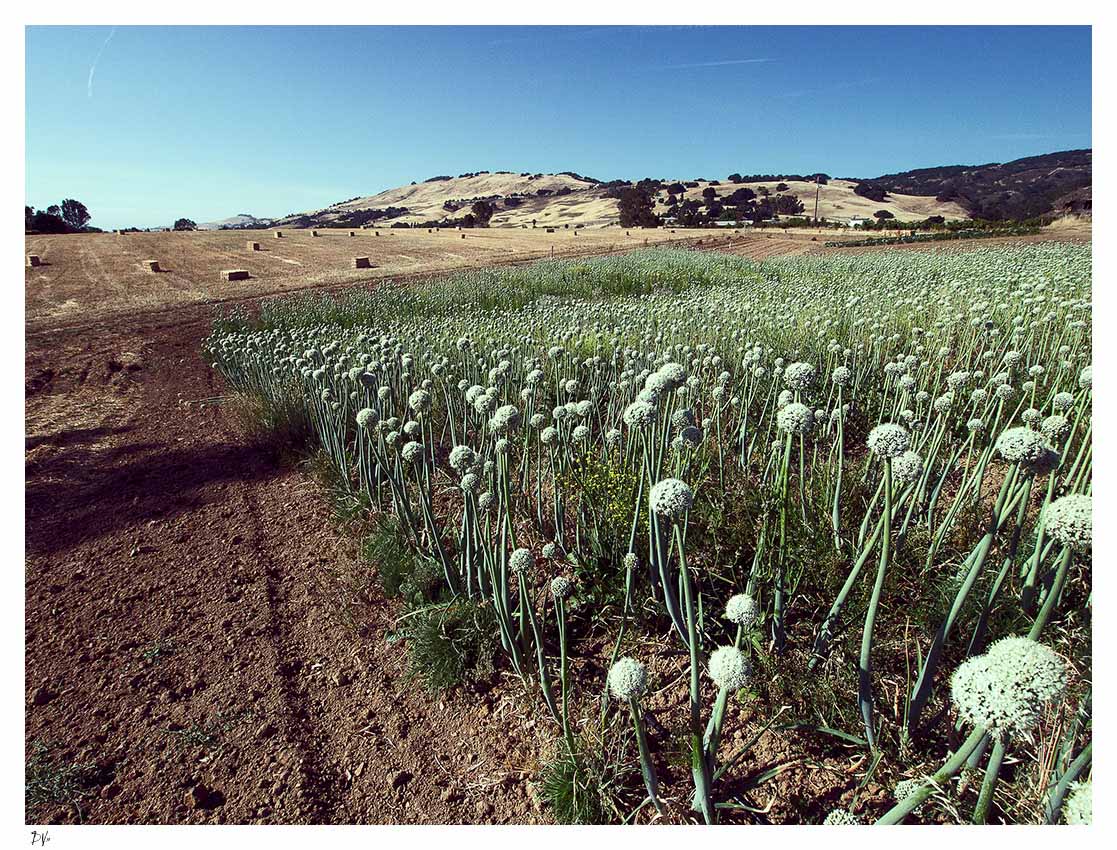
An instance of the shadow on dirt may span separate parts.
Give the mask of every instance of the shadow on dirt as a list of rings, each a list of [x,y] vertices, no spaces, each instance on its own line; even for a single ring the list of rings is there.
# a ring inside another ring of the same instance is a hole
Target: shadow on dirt
[[[194,509],[219,494],[207,491],[224,482],[268,479],[281,471],[273,455],[257,446],[234,444],[208,446],[202,451],[172,448],[153,442],[106,446],[88,445],[99,436],[129,429],[87,429],[78,432],[40,439],[39,443],[61,442],[60,448],[51,456],[35,463],[34,474],[28,478],[25,493],[26,552],[46,554],[65,550],[85,540],[98,538],[119,529],[155,519],[165,520]],[[73,434],[82,435],[75,442]]]

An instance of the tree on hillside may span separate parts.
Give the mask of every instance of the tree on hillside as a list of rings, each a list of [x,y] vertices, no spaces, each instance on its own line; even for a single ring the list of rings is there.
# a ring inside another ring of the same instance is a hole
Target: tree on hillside
[[[746,187],[737,189],[724,199],[726,203],[732,205],[739,205],[748,203],[756,198],[756,194],[750,189]]]
[[[61,216],[64,221],[76,230],[80,230],[84,228],[91,218],[89,211],[83,203],[74,199],[66,199],[62,201],[61,210]]]
[[[717,190],[708,185],[702,192],[702,196],[708,204],[718,197]]]
[[[62,219],[61,209],[59,205],[55,204],[48,206],[45,212],[47,215]]]
[[[856,194],[874,201],[881,202],[885,201],[887,194],[886,189],[882,186],[865,182],[860,182],[854,188],[855,195]]]
[[[496,210],[493,204],[485,200],[481,200],[474,203],[471,207],[471,211],[474,218],[475,226],[487,226],[492,216]]]
[[[685,192],[685,188],[682,183],[678,182],[674,182],[667,186],[667,190],[670,194],[679,195],[683,194]]]
[[[804,205],[797,196],[790,194],[782,194],[774,197],[771,201],[772,207],[777,214],[784,215],[797,215],[804,212]]]
[[[173,229],[176,231],[193,231],[198,229],[197,225],[193,220],[186,218],[180,218],[174,222]]]
[[[874,213],[874,217],[880,220],[885,220],[894,219],[894,215],[890,212],[886,210],[879,210]]]
[[[25,204],[25,230],[31,229],[33,219],[35,213],[33,207]]]
[[[728,176],[727,180],[731,183],[737,184],[742,182],[742,175],[738,173],[733,173]]]
[[[659,218],[653,213],[653,199],[646,193],[636,188],[627,188],[621,192],[618,202],[618,209],[621,227],[654,227],[660,224]]]
[[[789,187],[785,182],[779,182],[776,186],[776,192],[784,192],[788,191]]]

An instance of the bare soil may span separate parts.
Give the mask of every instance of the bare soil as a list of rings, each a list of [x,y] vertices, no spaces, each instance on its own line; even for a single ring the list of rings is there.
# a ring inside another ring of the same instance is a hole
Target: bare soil
[[[405,677],[403,648],[386,642],[393,616],[368,575],[355,577],[368,599],[355,623],[339,615],[335,587],[354,566],[353,541],[335,528],[326,500],[307,476],[279,463],[272,452],[247,440],[225,409],[207,401],[223,391],[197,352],[209,322],[196,310],[170,326],[133,320],[87,332],[30,336],[27,350],[26,527],[26,740],[51,744],[56,759],[93,768],[80,804],[27,812],[28,822],[162,823],[531,822],[541,817],[528,792],[532,755],[519,736],[533,724],[511,696],[429,695]]]

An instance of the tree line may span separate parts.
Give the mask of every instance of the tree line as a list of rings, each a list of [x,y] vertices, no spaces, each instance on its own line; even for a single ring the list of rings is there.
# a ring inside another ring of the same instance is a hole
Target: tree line
[[[98,230],[87,226],[91,216],[86,206],[80,201],[73,199],[65,199],[59,204],[50,205],[44,210],[37,211],[31,205],[25,205],[25,230],[29,232],[33,231],[41,233],[71,233]]]

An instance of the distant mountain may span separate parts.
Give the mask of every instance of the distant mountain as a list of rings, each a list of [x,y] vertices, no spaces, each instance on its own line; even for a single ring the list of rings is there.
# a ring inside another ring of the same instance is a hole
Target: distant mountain
[[[219,221],[202,223],[198,225],[198,230],[244,229],[256,229],[268,227],[273,219],[267,218],[258,218],[249,214],[242,213]]]
[[[1081,149],[1028,157],[1008,162],[969,166],[959,165],[919,169],[859,181],[858,194],[872,195],[875,189],[908,195],[933,196],[940,201],[953,201],[965,208],[973,217],[991,220],[1025,219],[1066,211],[1084,211],[1089,209],[1092,178],[1092,150]]]

